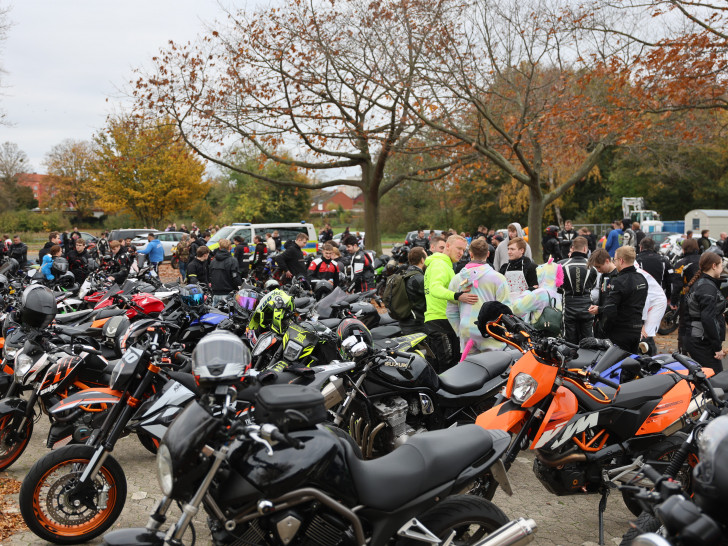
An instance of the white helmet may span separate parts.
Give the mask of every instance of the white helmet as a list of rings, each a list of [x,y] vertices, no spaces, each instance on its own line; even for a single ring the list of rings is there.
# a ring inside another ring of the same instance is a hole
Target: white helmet
[[[234,382],[239,381],[251,363],[251,355],[249,350],[238,337],[228,331],[221,330],[210,333],[201,339],[194,350],[192,356],[192,372],[202,387],[206,384]]]

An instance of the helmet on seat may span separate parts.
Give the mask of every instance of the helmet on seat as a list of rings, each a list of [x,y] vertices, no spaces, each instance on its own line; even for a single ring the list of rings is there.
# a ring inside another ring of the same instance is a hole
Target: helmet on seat
[[[346,360],[354,360],[367,354],[373,342],[372,335],[366,326],[358,319],[349,318],[342,321],[337,328],[337,344],[341,357]]]
[[[271,291],[280,288],[280,284],[277,280],[273,279],[268,279],[264,284],[264,290],[269,291]]]
[[[716,418],[707,425],[698,438],[699,456],[699,462],[695,467],[693,473],[693,486],[695,502],[710,515],[725,524],[728,519],[725,510],[726,503],[728,503],[728,466],[724,463],[728,458],[728,416],[723,415]]]
[[[30,286],[25,289],[22,295],[20,309],[20,322],[24,325],[36,328],[46,328],[54,319],[57,312],[57,307],[55,298],[52,291],[48,288],[44,286],[35,284]]]
[[[214,384],[239,381],[251,363],[251,355],[249,350],[238,337],[228,331],[218,330],[207,335],[201,339],[195,348],[192,355],[192,372],[201,387]]]
[[[203,305],[205,300],[204,292],[201,287],[195,284],[189,284],[180,288],[179,294],[182,305],[187,308],[197,308]]]
[[[250,312],[255,310],[261,298],[260,293],[253,289],[246,288],[242,288],[234,295],[234,305],[237,310],[243,313]]]
[[[52,262],[51,267],[51,272],[56,278],[68,272],[69,266],[67,259],[62,257],[55,257]]]
[[[276,289],[264,296],[260,301],[253,315],[249,324],[249,328],[254,330],[261,329],[270,329],[276,333],[282,334],[285,328],[284,321],[292,314],[295,309],[293,298],[281,289]]]

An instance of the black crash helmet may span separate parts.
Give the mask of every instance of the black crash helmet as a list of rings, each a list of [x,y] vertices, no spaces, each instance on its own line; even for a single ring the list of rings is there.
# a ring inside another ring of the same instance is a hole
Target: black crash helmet
[[[710,515],[723,523],[728,522],[728,514],[725,509],[728,504],[728,462],[728,416],[724,415],[716,418],[705,427],[698,439],[699,455],[699,462],[693,470],[693,488],[695,495],[695,502]]]
[[[194,349],[192,357],[192,372],[201,386],[219,383],[230,383],[239,381],[251,364],[251,355],[250,351],[239,338],[230,332],[220,330],[211,333],[202,338]]]
[[[65,274],[69,269],[69,264],[66,258],[60,257],[53,258],[51,268],[51,272],[55,277],[59,277],[61,275]]]
[[[367,354],[373,342],[371,333],[365,325],[357,319],[351,318],[347,318],[340,323],[337,329],[337,343],[340,355],[345,360],[354,360]]]
[[[20,318],[21,324],[36,328],[45,328],[53,321],[56,315],[57,311],[56,301],[52,291],[47,287],[40,285],[32,285],[24,290],[21,300],[20,313]]]

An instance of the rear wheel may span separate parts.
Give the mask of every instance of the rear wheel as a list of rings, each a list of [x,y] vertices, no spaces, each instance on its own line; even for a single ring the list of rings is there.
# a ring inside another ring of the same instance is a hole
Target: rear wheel
[[[458,495],[446,499],[417,519],[443,542],[450,540],[447,544],[458,545],[468,545],[475,544],[509,522],[508,517],[490,501],[469,495]],[[408,545],[422,544],[421,542],[408,539],[401,539],[396,543],[401,546]]]
[[[677,310],[672,310],[669,305],[662,319],[658,328],[658,334],[663,335],[667,335],[673,332],[678,326],[678,314]]]
[[[159,441],[149,434],[145,432],[140,431],[136,434],[139,440],[143,447],[156,456],[158,449],[159,445]]]
[[[19,496],[20,511],[29,529],[42,539],[58,544],[76,544],[85,542],[104,533],[117,519],[125,503],[127,486],[125,476],[118,462],[110,456],[106,458],[95,479],[84,487],[79,487],[79,479],[95,451],[94,447],[82,445],[71,445],[49,453],[37,461],[23,481]]]
[[[655,444],[643,454],[645,463],[649,464],[662,473],[667,469],[667,465],[677,453],[688,436],[684,433],[676,433]],[[692,469],[697,463],[697,458],[693,450],[688,456],[675,477],[675,480],[680,482],[684,491],[688,494],[692,494]],[[638,516],[643,512],[642,506],[636,501],[632,492],[623,490],[622,496],[626,506],[633,515]],[[653,482],[644,476],[640,481],[632,483],[649,488],[653,486]]]
[[[15,416],[11,414],[0,417],[0,470],[4,470],[11,466],[22,454],[26,448],[32,435],[33,427],[33,420],[28,418],[22,430],[18,430],[14,423]]]

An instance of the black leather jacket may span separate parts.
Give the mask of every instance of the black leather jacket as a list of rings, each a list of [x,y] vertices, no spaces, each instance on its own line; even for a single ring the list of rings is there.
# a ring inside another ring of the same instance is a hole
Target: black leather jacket
[[[607,333],[622,332],[640,332],[642,325],[642,315],[648,292],[647,280],[638,272],[634,266],[629,266],[622,269],[616,278],[612,278],[611,288],[607,294],[606,302],[600,311],[608,321],[606,327]]]
[[[229,252],[219,249],[215,253],[214,258],[209,267],[209,275],[212,292],[215,295],[222,295],[227,294],[238,289],[240,282],[238,262]]]
[[[726,300],[719,289],[721,280],[702,273],[698,280],[691,287],[686,297],[687,308],[686,321],[687,326],[686,333],[694,339],[699,339],[710,346],[711,350],[716,352],[721,350],[726,331],[726,322],[723,315],[726,307]]]
[[[561,290],[564,295],[564,310],[569,317],[589,319],[588,309],[591,304],[591,291],[596,287],[598,272],[593,267],[589,267],[587,255],[581,252],[572,252],[571,258],[559,261],[564,271],[564,280]]]
[[[400,321],[400,325],[420,325],[424,324],[424,314],[426,310],[426,304],[424,286],[424,274],[421,269],[413,265],[409,265],[405,273],[410,272],[415,272],[411,276],[405,279],[405,288],[414,314],[414,318]]]
[[[294,242],[288,242],[283,253],[276,258],[277,265],[286,271],[290,272],[294,276],[305,276],[307,271],[306,267],[304,254],[301,248]]]
[[[647,250],[640,252],[635,259],[642,269],[651,275],[664,289],[668,298],[670,298],[672,286],[674,270],[668,258],[652,250]]]

